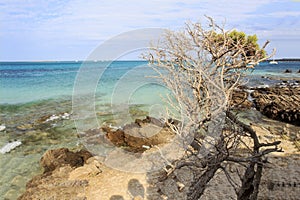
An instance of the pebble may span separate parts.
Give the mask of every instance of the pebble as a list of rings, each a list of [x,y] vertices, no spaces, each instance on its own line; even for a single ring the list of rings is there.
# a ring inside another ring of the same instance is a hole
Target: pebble
[[[150,149],[150,146],[144,145],[142,145],[142,148],[149,149]]]
[[[12,185],[16,186],[21,187],[25,184],[26,184],[25,178],[23,176],[19,175],[16,176],[12,179],[11,184]]]

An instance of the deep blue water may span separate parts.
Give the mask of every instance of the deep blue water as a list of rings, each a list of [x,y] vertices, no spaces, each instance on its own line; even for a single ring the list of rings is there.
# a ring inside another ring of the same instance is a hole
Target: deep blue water
[[[148,96],[148,100],[154,96],[149,94],[152,84],[148,83],[150,79],[144,77],[148,75],[153,75],[152,69],[148,67],[146,62],[142,61],[116,61],[114,62],[61,62],[0,62],[0,104],[9,104],[24,103],[41,100],[61,98],[71,98],[74,91],[74,84],[77,82],[76,77],[80,77],[79,72],[84,73],[86,80],[81,80],[81,84],[85,84],[86,86],[77,87],[77,93],[84,93],[87,88],[96,86],[92,82],[99,79],[95,89],[95,96],[99,97],[100,101],[108,101],[112,92],[119,88],[127,88],[123,86],[127,84],[129,88],[137,87],[140,93]],[[250,76],[251,77],[250,84],[256,85],[265,84],[270,84],[277,81],[262,78],[262,76],[267,76],[275,78],[282,77],[299,77],[300,62],[281,62],[277,65],[271,65],[266,62],[257,66]],[[293,73],[287,74],[283,73],[286,69],[290,69]]]
[[[254,70],[249,76],[249,85],[251,86],[268,85],[272,85],[282,82],[280,81],[286,79],[291,80],[295,80],[300,78],[300,73],[298,73],[300,69],[300,62],[287,62],[279,61],[277,65],[271,64],[267,62],[260,63],[260,64],[256,66]],[[292,71],[292,73],[284,73],[286,69],[288,69]]]

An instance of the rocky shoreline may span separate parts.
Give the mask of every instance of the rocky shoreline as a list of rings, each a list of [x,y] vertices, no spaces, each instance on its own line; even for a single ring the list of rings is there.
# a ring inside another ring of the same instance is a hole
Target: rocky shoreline
[[[185,199],[192,180],[196,177],[198,168],[184,167],[174,171],[169,176],[167,168],[146,173],[135,173],[123,171],[108,167],[104,164],[105,158],[91,155],[88,151],[84,150],[73,152],[65,148],[61,148],[47,151],[40,160],[40,164],[44,170],[43,174],[37,176],[27,183],[26,188],[26,192],[19,197],[19,200],[32,199],[76,199],[80,200],[89,199],[105,199],[109,200],[130,199],[140,200],[145,199]],[[282,124],[275,125],[275,121],[268,122],[260,119],[261,122],[252,125],[262,141],[271,141],[281,139],[283,148],[286,153],[274,153],[269,156],[269,162],[268,166],[265,170],[260,189],[259,199],[267,199],[265,198],[280,199],[286,197],[292,199],[297,197],[300,186],[300,171],[297,166],[300,164],[300,151],[294,146],[292,142],[282,137],[280,128]],[[202,199],[216,197],[215,199],[235,198],[234,192],[227,181],[225,175],[220,171],[216,177],[211,181]],[[138,128],[141,130],[151,123],[147,118],[129,125],[133,129]],[[118,146],[124,142],[124,137],[114,137],[115,142],[119,141]],[[145,141],[138,137],[131,140],[141,144]],[[110,135],[115,133],[120,134],[110,130],[106,133],[106,137],[112,139]],[[286,127],[286,131],[294,131],[293,127]],[[152,149],[148,149],[139,153],[143,154]],[[271,125],[273,129],[266,128]],[[132,149],[136,151],[136,145]],[[300,128],[297,129],[300,134]],[[286,193],[288,190],[288,197]]]
[[[264,115],[272,119],[300,126],[300,86],[296,85],[285,85],[279,84],[272,87],[248,88],[243,88],[237,91],[233,95],[233,104],[238,108],[242,109],[246,109],[255,108]]]
[[[185,199],[190,184],[198,170],[186,167],[175,171],[169,177],[166,169],[160,170],[148,173],[139,173],[125,172],[111,168],[103,164],[105,158],[91,155],[87,150],[72,152],[65,148],[47,151],[41,159],[40,163],[44,170],[43,174],[35,177],[27,184],[25,193],[21,195],[19,199],[86,199],[98,199],[117,200],[132,199],[136,200],[147,199]],[[264,88],[242,88],[233,94],[233,104],[239,110],[257,110],[269,118],[263,116],[254,122],[247,114],[245,120],[249,120],[262,141],[282,140],[282,146],[284,153],[274,153],[270,155],[269,165],[265,170],[258,199],[270,198],[275,199],[295,199],[299,196],[300,180],[300,172],[299,168],[300,162],[300,132],[299,121],[300,87],[289,86],[283,87],[276,86]],[[109,141],[111,145],[142,155],[152,150],[152,145],[163,145],[175,136],[165,123],[154,118],[136,119],[136,121],[121,128],[105,126],[97,130],[90,131],[89,134],[96,134],[100,132],[105,135],[104,139]],[[235,198],[234,192],[225,179],[225,174],[219,172],[217,176],[211,181],[202,199],[209,198],[222,199]]]
[[[260,88],[255,90],[251,95],[254,99],[255,108],[263,114],[272,119],[278,120],[300,126],[300,87],[286,86],[288,87],[282,87]]]

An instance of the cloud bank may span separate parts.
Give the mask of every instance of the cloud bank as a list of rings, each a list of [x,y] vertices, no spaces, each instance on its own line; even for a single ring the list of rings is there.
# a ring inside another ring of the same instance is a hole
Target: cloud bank
[[[184,26],[186,21],[203,21],[205,15],[211,16],[219,22],[225,21],[228,29],[235,28],[245,31],[250,34],[256,33],[262,39],[274,40],[282,57],[293,56],[300,56],[294,53],[292,45],[289,49],[286,45],[279,44],[284,40],[293,40],[295,44],[300,44],[300,2],[281,0],[256,0],[243,2],[235,0],[229,1],[222,0],[214,1],[184,0],[144,1],[133,0],[125,1],[116,0],[108,1],[91,0],[87,1],[81,0],[50,0],[46,1],[32,0],[2,0],[0,4],[0,29],[0,44],[4,47],[0,51],[0,60],[45,60],[84,59],[98,45],[116,34],[140,28],[167,28],[175,30]]]

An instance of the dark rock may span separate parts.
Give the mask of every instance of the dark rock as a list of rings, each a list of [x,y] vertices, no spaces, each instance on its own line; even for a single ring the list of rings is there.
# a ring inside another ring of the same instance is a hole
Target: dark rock
[[[168,118],[168,123],[176,126],[180,124],[180,121],[175,119],[170,118],[169,120]]]
[[[292,73],[292,70],[288,69],[287,69],[283,72],[286,73]]]
[[[148,123],[151,123],[157,126],[162,127],[164,126],[164,123],[160,121],[162,120],[159,120],[153,117],[147,116],[145,120],[142,120]]]
[[[102,130],[106,133],[106,137],[110,142],[119,147],[123,146],[122,147],[129,151],[136,152],[142,152],[148,149],[144,146],[150,147],[154,145],[163,144],[168,142],[175,135],[170,128],[164,125],[160,120],[151,117],[147,117],[143,120],[139,119],[134,121],[136,122],[129,124],[125,125],[122,129],[114,130],[109,127],[103,127]]]
[[[48,150],[43,156],[40,161],[41,166],[44,168],[44,173],[50,172],[65,165],[69,165],[72,167],[76,167],[83,166],[85,162],[88,158],[92,157],[92,154],[85,150],[81,150],[77,152],[73,152],[66,148],[59,148],[61,149]]]
[[[275,186],[274,182],[270,181],[269,183],[268,181],[267,188],[270,190],[274,190],[274,186]]]
[[[125,136],[124,131],[119,129],[115,131],[112,131],[112,130],[108,128],[104,128],[103,131],[105,131],[107,133],[106,136],[110,142],[111,141],[114,145],[119,146],[125,146],[126,144],[125,140]]]
[[[246,108],[248,109],[252,107],[253,103],[250,101],[249,101],[248,97],[249,93],[243,90],[238,90],[233,92],[232,97],[231,105],[235,107],[242,108]]]
[[[144,126],[142,125],[144,124],[148,124],[150,123],[160,127],[163,127],[164,125],[164,123],[160,121],[160,120],[153,117],[148,116],[147,115],[145,119],[136,119],[134,124],[126,125],[126,127],[128,127],[132,126],[132,125],[136,127],[137,124],[140,127]]]
[[[262,89],[262,88],[257,89],[252,93],[252,97],[255,99],[254,102],[256,109],[260,111],[263,114],[270,118],[281,121],[289,123],[300,126],[300,119],[299,121],[300,113],[300,107],[299,109],[300,101],[300,87],[293,87],[287,86],[285,87],[276,87],[266,88]]]

